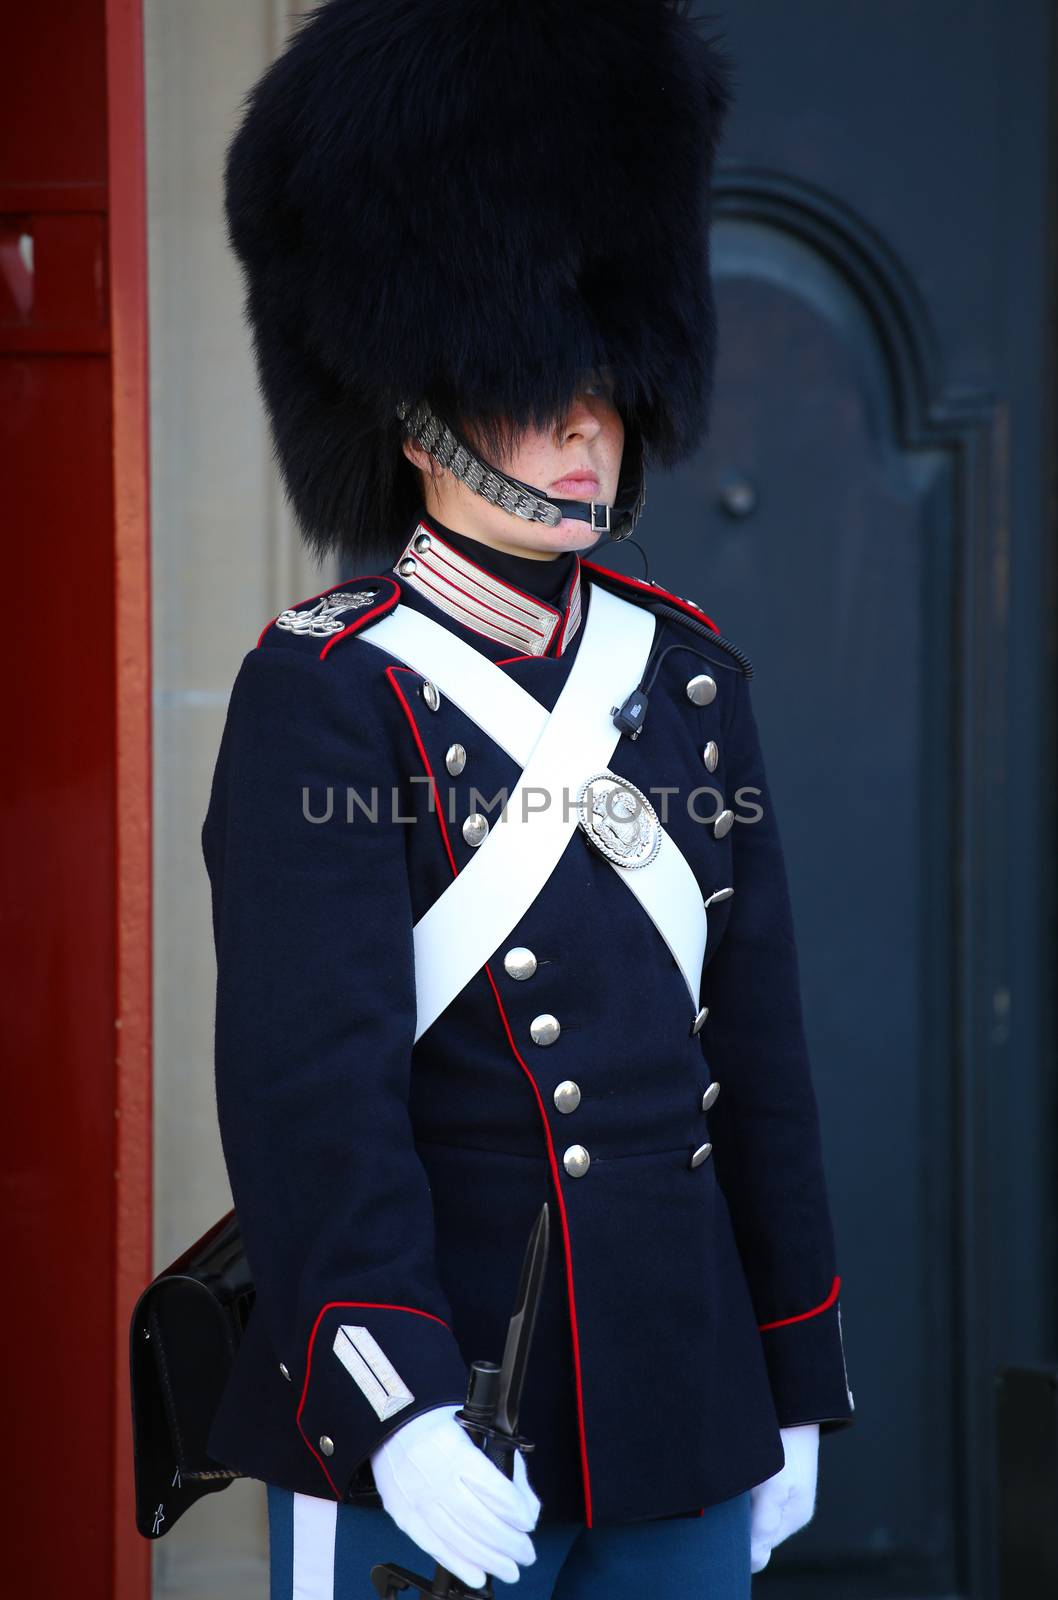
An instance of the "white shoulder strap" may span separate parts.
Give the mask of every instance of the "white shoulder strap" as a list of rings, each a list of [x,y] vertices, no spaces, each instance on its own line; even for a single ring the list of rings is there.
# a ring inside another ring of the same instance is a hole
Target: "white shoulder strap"
[[[653,615],[596,585],[591,590],[583,635],[566,683],[551,713],[493,663],[440,624],[409,607],[400,607],[359,634],[427,677],[524,768],[482,846],[414,927],[418,1039],[486,962],[541,892],[578,824],[574,799],[582,781],[605,768],[621,738],[610,713],[641,680],[657,624]],[[673,839],[662,830],[662,844],[649,864],[629,869],[610,863],[651,917],[680,967],[696,1011],[707,932],[707,917],[697,879]]]
[[[523,768],[552,713],[479,651],[439,623],[409,606],[400,605],[386,616],[360,631],[357,637],[380,647],[429,679]]]

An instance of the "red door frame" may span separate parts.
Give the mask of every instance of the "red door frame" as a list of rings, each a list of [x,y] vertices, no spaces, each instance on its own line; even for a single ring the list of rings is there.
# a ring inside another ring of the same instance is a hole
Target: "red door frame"
[[[0,70],[0,434],[5,600],[5,667],[0,733],[8,758],[0,791],[0,1038],[4,1052],[2,1197],[5,1221],[6,1443],[0,1510],[6,1588],[25,1594],[79,1594],[85,1600],[148,1600],[152,1550],[134,1525],[128,1382],[128,1323],[135,1297],[151,1275],[151,703],[146,211],[142,0],[65,0],[62,6],[15,7],[6,18]]]
[[[150,494],[146,144],[142,0],[106,0],[107,80],[107,135],[114,514],[116,803],[115,822],[115,1060],[116,1184],[114,1219],[114,1302],[115,1312],[113,1530],[115,1600],[145,1600],[150,1592],[150,1546],[135,1529],[129,1420],[127,1329],[134,1301],[151,1274],[152,1246],[152,911],[151,804],[152,800]]]

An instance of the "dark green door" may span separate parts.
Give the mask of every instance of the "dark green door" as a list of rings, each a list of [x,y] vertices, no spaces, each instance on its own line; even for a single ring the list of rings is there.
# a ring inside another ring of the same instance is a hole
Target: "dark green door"
[[[994,1374],[1003,1362],[1055,1358],[1054,1263],[1054,527],[1054,57],[1050,8],[1041,1],[921,4],[921,0],[746,0],[701,24],[725,30],[741,83],[719,178],[713,234],[721,345],[711,438],[696,460],[666,480],[651,477],[641,532],[653,578],[698,602],[756,664],[752,688],[787,853],[839,1251],[845,1340],[857,1425],[822,1442],[817,1517],[779,1549],[753,1587],[775,1596],[996,1595]],[[637,551],[608,547],[600,560],[640,574]]]

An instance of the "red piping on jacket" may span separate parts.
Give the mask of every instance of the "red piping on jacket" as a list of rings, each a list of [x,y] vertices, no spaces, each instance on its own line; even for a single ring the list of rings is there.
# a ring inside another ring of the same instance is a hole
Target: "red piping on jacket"
[[[437,1321],[451,1330],[449,1324],[434,1314],[412,1307],[382,1303],[350,1301],[339,1301],[326,1303],[318,1314],[313,1326],[308,1343],[305,1378],[296,1414],[296,1423],[304,1441],[322,1469],[338,1500],[342,1501],[343,1497],[330,1475],[322,1457],[309,1440],[301,1424],[301,1416],[308,1390],[315,1337],[321,1320],[329,1310],[339,1307],[395,1310],[417,1315]]]
[[[758,1329],[762,1331],[786,1325],[813,1317],[828,1309],[837,1300],[840,1286],[840,1276],[835,1276],[829,1293],[825,1300],[810,1310],[793,1316],[762,1324],[758,1324]]]
[[[718,626],[704,611],[662,588],[604,567],[600,564],[583,558],[582,565],[635,588],[655,598],[661,598],[677,607],[696,619],[704,619],[711,629],[719,634],[720,630]]]
[[[531,1083],[543,1124],[547,1151],[562,1225],[565,1269],[568,1294],[577,1406],[577,1415],[586,1526],[592,1527],[592,1506],[590,1476],[587,1452],[579,1337],[576,1314],[571,1245],[568,1222],[551,1132],[539,1086],[515,1045],[511,1028],[490,968],[486,963],[484,970],[491,986],[511,1050]],[[393,674],[395,670],[414,669],[387,667],[386,672],[391,685],[399,697],[410,725],[415,743],[431,783],[444,844],[454,877],[458,871],[444,819],[436,778],[409,705]]]

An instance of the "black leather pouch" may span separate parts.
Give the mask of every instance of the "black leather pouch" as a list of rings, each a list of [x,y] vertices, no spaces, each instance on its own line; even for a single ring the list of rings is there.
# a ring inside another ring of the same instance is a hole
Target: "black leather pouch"
[[[130,1322],[131,1399],[137,1529],[147,1538],[159,1538],[198,1498],[224,1488],[241,1474],[210,1459],[205,1443],[255,1298],[235,1210],[226,1214],[146,1287],[136,1303]]]

